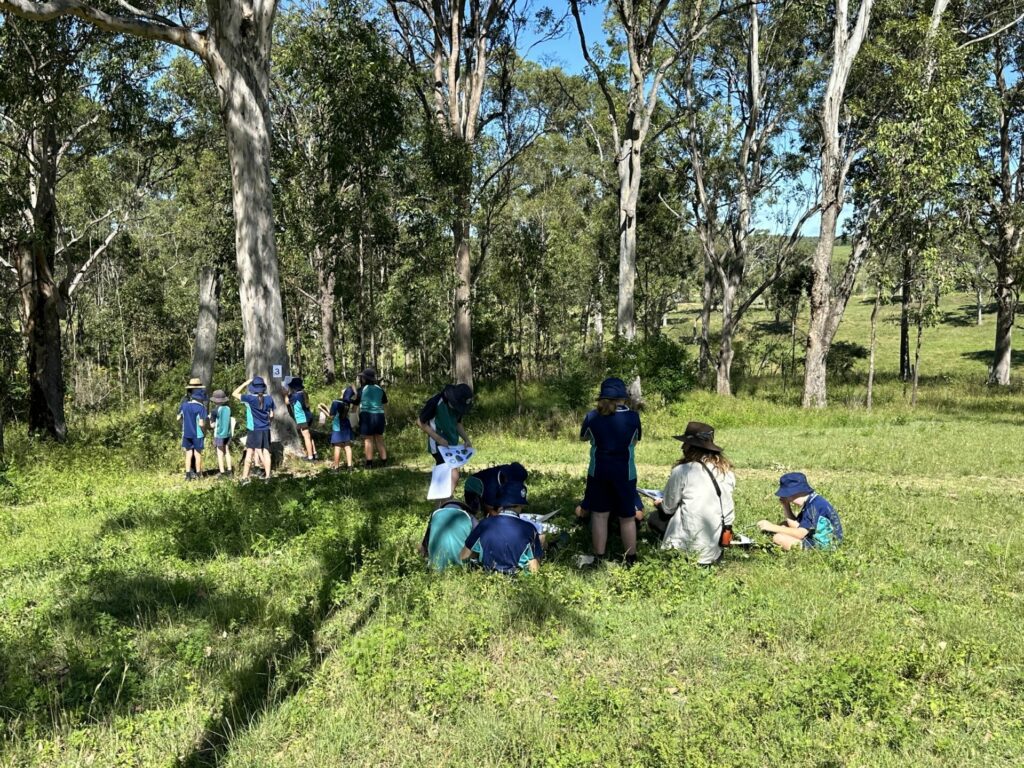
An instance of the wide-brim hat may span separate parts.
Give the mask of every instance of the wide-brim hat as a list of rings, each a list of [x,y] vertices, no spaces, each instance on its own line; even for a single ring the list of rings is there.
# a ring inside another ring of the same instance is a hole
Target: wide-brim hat
[[[525,484],[521,482],[512,480],[500,486],[494,506],[502,507],[523,506],[528,505],[527,488]]]
[[[186,390],[189,390],[198,388],[202,388],[204,385],[199,377],[191,377],[187,385],[186,386]]]
[[[222,404],[227,403],[229,399],[226,393],[222,390],[219,389],[214,391],[210,399],[212,403],[218,404]]]
[[[779,487],[775,493],[776,496],[781,498],[793,496],[808,495],[814,492],[806,478],[805,474],[798,472],[793,472],[782,475],[779,482]]]
[[[364,384],[375,384],[377,380],[377,373],[375,369],[371,368],[367,368],[359,374]]]
[[[461,383],[454,385],[449,385],[444,388],[442,395],[449,407],[459,415],[466,415],[471,411],[473,403],[474,395],[472,388],[468,384]]]
[[[628,398],[628,391],[625,382],[621,379],[612,377],[605,379],[602,383],[597,399],[604,399],[615,400]]]
[[[264,394],[266,391],[266,384],[263,378],[259,376],[255,376],[249,384],[248,390],[250,394]]]
[[[206,392],[203,387],[199,387],[191,390],[190,399],[198,401],[202,401],[206,400]]]
[[[674,436],[674,439],[681,441],[685,445],[690,445],[714,453],[720,453],[724,450],[714,443],[715,429],[708,424],[692,421],[688,423],[683,434]]]
[[[287,387],[294,392],[303,391],[304,387],[304,383],[302,378],[297,376],[292,376],[287,378],[284,382]]]

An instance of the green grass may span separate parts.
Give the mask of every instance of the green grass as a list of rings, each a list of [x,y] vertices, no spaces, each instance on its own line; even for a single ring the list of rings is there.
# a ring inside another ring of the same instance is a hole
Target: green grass
[[[386,766],[1009,765],[1024,755],[1024,657],[1018,619],[1024,601],[1020,394],[983,387],[990,324],[979,329],[961,320],[964,297],[949,297],[946,322],[925,332],[922,402],[915,410],[893,376],[895,327],[882,325],[878,408],[863,409],[863,363],[832,388],[832,408],[815,413],[799,410],[795,384],[744,374],[734,400],[699,392],[648,410],[638,457],[641,484],[661,485],[679,451],[671,436],[691,417],[711,422],[738,469],[737,526],[750,535],[756,519],[779,514],[771,491],[780,472],[802,469],[841,512],[848,540],[837,554],[728,553],[725,565],[707,572],[644,541],[639,567],[580,574],[570,562],[588,546],[582,530],[534,577],[511,580],[474,573],[432,575],[414,553],[430,508],[424,500],[428,466],[417,432],[397,428],[390,439],[399,467],[379,472],[309,476],[296,467],[269,485],[182,484],[167,411],[152,411],[131,431],[99,419],[72,445],[55,449],[12,436],[16,460],[0,490],[0,655],[0,765]],[[579,414],[550,405],[551,394],[533,385],[526,390],[523,415],[509,404],[508,389],[485,390],[468,425],[484,464],[521,459],[530,470],[531,498],[540,510],[560,509],[565,524],[582,489],[586,452],[573,435]],[[868,306],[853,304],[840,337],[866,345]],[[397,387],[395,424],[408,423],[423,392]],[[773,338],[746,334],[750,348]]]

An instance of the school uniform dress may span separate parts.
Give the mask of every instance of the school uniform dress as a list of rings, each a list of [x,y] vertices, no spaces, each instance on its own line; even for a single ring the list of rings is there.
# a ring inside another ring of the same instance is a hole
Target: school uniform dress
[[[342,445],[352,441],[352,429],[348,416],[349,406],[346,401],[334,399],[331,403],[329,414],[332,420],[331,445]]]
[[[261,409],[259,401],[260,395],[246,393],[241,396],[241,400],[246,410],[246,424],[248,432],[246,439],[246,448],[254,450],[270,450],[270,420],[274,411],[274,405],[272,397],[267,394],[263,395],[263,405]]]
[[[442,392],[435,395],[427,400],[420,412],[419,419],[421,423],[427,424],[445,439],[450,446],[458,445],[460,441],[458,426],[463,418],[447,403]],[[427,440],[427,450],[434,457],[436,464],[442,464],[445,460],[440,455],[438,443],[428,435]]]
[[[816,493],[812,493],[798,515],[796,524],[810,532],[801,542],[804,549],[831,549],[838,545],[843,537],[842,526],[837,513],[828,501]]]
[[[688,462],[674,467],[664,489],[663,510],[670,516],[661,545],[664,549],[673,548],[696,553],[700,564],[707,565],[715,562],[722,556],[722,549],[719,543],[724,525],[733,525],[735,505],[733,498],[736,481],[733,471],[723,473],[715,467],[695,462]],[[708,471],[714,475],[722,494],[720,499]]]
[[[455,503],[436,510],[432,515],[424,539],[424,545],[427,551],[430,565],[439,572],[453,565],[462,565],[461,552],[467,538],[473,529],[475,521],[462,505]]]
[[[465,540],[465,546],[478,555],[479,562],[484,569],[507,574],[514,574],[525,568],[531,560],[543,558],[543,549],[538,532],[533,524],[518,517],[515,513],[503,511],[499,515],[487,517],[476,526]]]
[[[207,418],[206,408],[198,401],[190,400],[181,404],[179,410],[182,415],[182,449],[203,452],[205,434],[203,428],[203,423]]]
[[[591,512],[601,513],[610,512],[621,518],[636,517],[636,486],[635,445],[641,438],[642,432],[639,414],[624,406],[619,406],[615,412],[604,417],[595,409],[587,414],[581,427],[580,438],[591,442],[590,459],[583,508]]]
[[[229,444],[231,436],[231,422],[232,414],[229,405],[222,405],[217,408],[215,419],[216,424],[215,435],[215,447],[224,447]]]
[[[384,406],[388,401],[386,393],[379,385],[369,384],[362,387],[356,397],[360,409],[359,416],[359,429],[360,435],[366,437],[384,435],[386,426]]]

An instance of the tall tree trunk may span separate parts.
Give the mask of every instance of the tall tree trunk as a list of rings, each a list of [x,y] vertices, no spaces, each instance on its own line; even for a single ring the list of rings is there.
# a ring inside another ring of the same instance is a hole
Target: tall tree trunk
[[[710,323],[714,300],[715,273],[709,257],[705,254],[704,276],[701,295],[702,299],[702,306],[700,318],[700,329],[698,366],[699,374],[703,377],[707,372],[710,362]]]
[[[911,364],[909,331],[910,327],[910,314],[912,298],[913,266],[913,259],[912,252],[908,250],[904,253],[901,288],[900,342],[900,361],[899,376],[901,380],[905,382],[911,378]]]
[[[735,277],[731,275],[722,280],[723,293],[722,298],[722,324],[716,373],[716,389],[718,394],[724,396],[732,396],[731,381],[731,368],[734,357],[734,350],[733,341],[735,326],[735,316],[734,312],[739,285]]]
[[[335,340],[335,296],[336,276],[333,263],[327,263],[322,246],[316,245],[314,255],[316,260],[318,285],[322,351],[322,368],[324,385],[332,385],[336,379]]]
[[[367,365],[366,349],[367,345],[367,314],[365,304],[365,277],[366,273],[364,239],[362,231],[359,231],[357,242],[357,255],[358,293],[357,305],[359,338],[358,361],[358,371],[366,370]]]
[[[599,261],[597,271],[597,290],[596,295],[593,300],[593,322],[594,338],[593,349],[599,353],[603,350],[604,332],[603,298],[604,294],[604,266]]]
[[[617,336],[631,342],[636,336],[635,310],[636,256],[637,246],[637,222],[636,211],[639,194],[641,172],[640,159],[641,144],[637,141],[628,138],[623,142],[618,163],[619,191],[618,219],[619,227],[619,274],[617,308]],[[630,120],[627,131],[632,131],[633,127]]]
[[[981,283],[979,281],[975,286],[976,310],[976,325],[980,327],[983,323],[983,291]]]
[[[873,404],[873,392],[875,373],[875,359],[877,343],[877,319],[880,306],[882,291],[882,280],[879,279],[876,290],[875,298],[870,319],[870,335],[869,366],[867,386],[866,405],[867,410],[871,411]]]
[[[924,298],[924,288],[923,285],[919,301],[916,322],[916,343],[912,377],[912,386],[911,407],[916,407],[918,400],[919,372],[923,333],[924,318],[923,314]]]
[[[1012,359],[1012,334],[1018,302],[1017,290],[1008,255],[1002,255],[996,262],[997,273],[994,291],[997,309],[995,328],[994,356],[988,379],[989,384],[1004,386],[1010,385],[1010,374]]]
[[[820,154],[821,188],[820,202],[821,222],[818,241],[812,261],[812,284],[810,300],[810,320],[806,350],[804,385],[802,403],[804,407],[824,407],[827,401],[826,388],[827,357],[835,331],[849,295],[834,297],[831,279],[831,262],[834,248],[837,219],[843,203],[848,149],[840,135],[839,125],[842,114],[845,90],[854,61],[866,35],[874,0],[861,0],[853,30],[849,30],[849,0],[835,0],[835,18],[832,45],[833,49],[831,67],[820,114],[822,141]],[[846,274],[851,277],[849,266],[860,267],[852,255]],[[852,291],[852,281],[847,286],[844,279],[844,288]]]
[[[60,442],[66,440],[65,389],[62,362],[62,346],[60,320],[60,292],[54,277],[56,245],[57,142],[52,125],[47,125],[31,134],[29,148],[35,172],[32,179],[30,220],[33,228],[29,240],[22,243],[16,250],[22,321],[27,351],[26,363],[29,388],[28,413],[28,427],[31,434],[46,434]]]
[[[205,267],[200,270],[198,278],[198,315],[191,371],[191,376],[199,378],[206,387],[212,384],[219,316],[219,300],[222,282],[221,271],[214,267]]]
[[[273,375],[279,366],[281,377],[290,374],[274,227],[273,194],[270,172],[271,142],[270,114],[267,96],[269,91],[271,30],[276,5],[268,0],[257,1],[258,9],[232,0],[208,0],[210,16],[209,43],[204,61],[217,88],[226,135],[232,183],[236,254],[246,372],[249,377],[259,375],[268,379],[268,389],[279,412],[286,411],[281,385]],[[272,420],[272,438],[295,447],[298,435],[291,420],[282,418]]]
[[[461,217],[452,224],[455,237],[455,255],[454,334],[454,348],[453,373],[457,383],[473,384],[471,317],[471,265],[469,209],[467,193],[460,204]]]

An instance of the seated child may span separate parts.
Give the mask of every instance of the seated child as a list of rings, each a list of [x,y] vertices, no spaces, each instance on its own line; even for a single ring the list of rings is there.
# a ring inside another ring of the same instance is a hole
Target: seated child
[[[471,514],[474,510],[467,504],[451,499],[439,503],[438,507],[432,514],[420,547],[420,554],[427,558],[435,571],[442,571],[451,565],[462,565],[461,553],[464,543],[476,524],[476,520]]]
[[[531,523],[520,518],[519,513],[527,503],[527,490],[525,485],[518,481],[509,481],[503,485],[497,500],[497,507],[473,529],[466,540],[460,556],[462,560],[476,559],[483,568],[506,574],[515,574],[522,570],[537,571],[543,555],[543,548],[537,528]]]
[[[761,520],[756,524],[762,532],[773,534],[773,542],[787,551],[795,547],[807,549],[831,549],[838,545],[843,537],[843,530],[837,513],[828,501],[813,490],[803,473],[794,472],[782,475],[776,495],[785,510],[786,518],[783,525],[776,525],[766,520]],[[797,508],[799,514],[794,514],[793,507]]]
[[[507,483],[512,481],[525,484],[528,474],[524,466],[518,463],[514,463],[490,467],[473,473],[466,481],[465,490],[467,503],[475,504],[477,508],[481,508],[486,516],[498,507],[497,499],[503,486]]]

